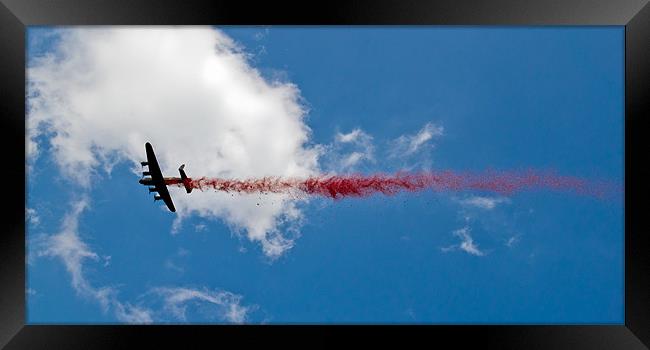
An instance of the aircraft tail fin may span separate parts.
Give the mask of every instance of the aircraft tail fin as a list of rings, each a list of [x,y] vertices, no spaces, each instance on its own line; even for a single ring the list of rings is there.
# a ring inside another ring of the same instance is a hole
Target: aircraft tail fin
[[[179,168],[179,170],[183,184],[185,188],[187,193],[191,193],[192,192],[192,188],[190,185],[190,179],[187,177],[185,172],[184,171],[185,164],[182,164]]]

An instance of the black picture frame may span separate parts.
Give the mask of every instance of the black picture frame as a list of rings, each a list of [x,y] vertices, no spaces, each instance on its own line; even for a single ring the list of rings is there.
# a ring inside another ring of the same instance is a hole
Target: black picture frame
[[[0,0],[0,108],[2,116],[2,153],[3,175],[10,178],[3,194],[3,229],[0,236],[0,345],[10,349],[126,348],[141,342],[149,347],[159,344],[187,347],[188,342],[206,341],[209,346],[226,346],[225,340],[235,341],[238,346],[248,344],[265,344],[270,337],[276,345],[296,344],[304,346],[345,343],[332,335],[346,334],[364,342],[370,340],[382,344],[389,340],[404,344],[415,339],[427,345],[451,344],[455,347],[471,344],[506,349],[644,349],[650,345],[650,247],[641,202],[649,186],[644,182],[649,172],[645,169],[645,126],[650,98],[650,6],[646,0],[559,0],[537,1],[507,0],[481,1],[453,1],[343,0],[290,2],[282,1],[251,3],[231,1],[114,0],[110,1],[94,0],[81,1],[63,0]],[[346,326],[101,326],[78,325],[48,326],[25,325],[25,153],[25,49],[26,25],[137,25],[198,24],[222,24],[377,25],[623,25],[625,29],[625,323],[621,325],[586,325]],[[304,343],[295,340],[296,333],[310,342]]]

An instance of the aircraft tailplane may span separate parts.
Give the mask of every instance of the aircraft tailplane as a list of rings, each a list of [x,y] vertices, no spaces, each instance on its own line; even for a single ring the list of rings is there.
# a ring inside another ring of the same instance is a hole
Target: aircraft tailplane
[[[189,179],[184,171],[185,164],[182,164],[179,168],[179,170],[183,184],[185,188],[187,193],[191,193],[192,191],[192,187],[190,186]]]

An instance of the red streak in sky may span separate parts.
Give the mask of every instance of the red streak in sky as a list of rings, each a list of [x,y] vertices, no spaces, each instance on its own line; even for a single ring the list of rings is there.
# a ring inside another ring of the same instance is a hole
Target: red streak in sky
[[[292,193],[301,192],[308,195],[317,195],[336,199],[348,197],[366,197],[375,194],[393,195],[401,191],[414,192],[426,190],[439,191],[457,191],[478,190],[507,195],[524,190],[544,190],[567,191],[601,198],[613,193],[614,187],[611,183],[589,181],[576,177],[556,175],[550,172],[541,172],[530,170],[521,172],[503,172],[489,171],[481,173],[456,172],[450,171],[386,174],[362,175],[333,175],[315,176],[304,179],[296,178],[266,177],[254,179],[246,179],[200,178],[188,179],[191,187],[202,191],[210,189],[218,191],[244,193]],[[173,180],[165,182],[169,185],[183,186],[182,182]]]

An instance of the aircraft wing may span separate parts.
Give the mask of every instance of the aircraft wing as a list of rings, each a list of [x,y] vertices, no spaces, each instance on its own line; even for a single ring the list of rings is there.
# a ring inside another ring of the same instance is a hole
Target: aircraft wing
[[[145,145],[147,158],[148,168],[155,186],[156,190],[167,206],[171,212],[175,212],[175,208],[168,190],[163,178],[161,171],[151,144],[147,142]]]
[[[167,188],[165,184],[163,183],[162,185],[156,184],[156,189],[159,194],[171,212],[175,212],[176,211],[170,195]]]

